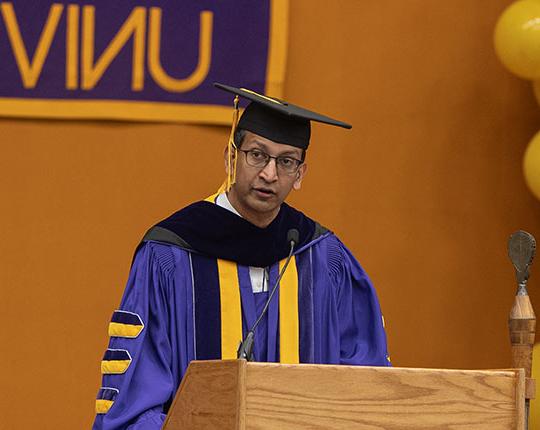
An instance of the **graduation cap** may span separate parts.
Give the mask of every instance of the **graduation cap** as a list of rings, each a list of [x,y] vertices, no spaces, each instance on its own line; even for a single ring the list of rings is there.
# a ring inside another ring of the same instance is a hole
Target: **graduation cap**
[[[237,159],[236,154],[237,146],[234,141],[234,133],[237,128],[249,131],[278,143],[294,146],[304,150],[308,148],[311,132],[311,121],[319,122],[349,129],[353,126],[281,100],[257,93],[251,90],[243,88],[237,88],[219,83],[214,83],[215,87],[236,95],[234,102],[233,122],[228,143],[227,178],[217,193],[230,190],[236,179],[236,165]],[[238,98],[240,97],[250,100],[250,104],[246,107],[239,120]]]
[[[237,127],[254,133],[276,142],[293,146],[306,150],[309,144],[311,129],[310,122],[314,121],[348,129],[352,128],[351,125],[278,99],[259,94],[249,89],[232,87],[219,83],[214,83],[215,87],[251,101],[245,109],[239,120],[233,121],[233,128]],[[234,106],[237,107],[237,101]]]

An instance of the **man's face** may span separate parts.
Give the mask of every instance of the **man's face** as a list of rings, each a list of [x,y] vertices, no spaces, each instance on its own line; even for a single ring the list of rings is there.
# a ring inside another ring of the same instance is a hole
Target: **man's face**
[[[254,167],[247,164],[246,159],[247,153],[241,152],[257,149],[273,157],[290,157],[300,160],[302,156],[302,149],[293,146],[277,143],[261,136],[247,131],[241,146],[241,151],[237,151],[237,162],[236,181],[229,193],[230,201],[244,217],[276,217],[281,204],[286,198],[292,189],[299,190],[307,167],[305,163],[301,165],[295,173],[288,174],[278,170],[275,159],[271,159],[265,167]]]

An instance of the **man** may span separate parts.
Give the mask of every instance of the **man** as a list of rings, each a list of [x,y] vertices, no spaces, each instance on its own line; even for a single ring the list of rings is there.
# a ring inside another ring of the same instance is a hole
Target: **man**
[[[335,235],[284,202],[291,189],[299,190],[307,169],[305,159],[310,137],[310,120],[351,128],[347,124],[247,90],[216,84],[219,88],[250,100],[239,122],[235,119],[225,156],[227,179],[222,190],[204,201],[191,204],[150,229],[136,253],[121,305],[114,313],[109,327],[110,343],[102,362],[103,384],[97,396],[94,429],[159,429],[191,359],[235,359],[241,342],[260,319],[254,334],[253,351],[243,343],[240,354],[257,361],[389,366],[384,328],[376,295],[367,276],[351,254]]]

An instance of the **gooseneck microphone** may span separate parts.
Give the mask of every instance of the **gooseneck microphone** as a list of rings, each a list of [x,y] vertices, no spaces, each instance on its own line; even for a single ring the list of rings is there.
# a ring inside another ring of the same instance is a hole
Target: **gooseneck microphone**
[[[271,291],[263,309],[260,315],[252,327],[248,332],[244,340],[240,344],[237,353],[237,358],[249,361],[253,361],[253,351],[255,330],[265,314],[281,280],[287,268],[292,257],[295,245],[299,242],[299,233],[297,229],[290,229],[287,233],[287,241],[290,245],[290,249],[289,254],[283,267],[280,272],[277,280]]]

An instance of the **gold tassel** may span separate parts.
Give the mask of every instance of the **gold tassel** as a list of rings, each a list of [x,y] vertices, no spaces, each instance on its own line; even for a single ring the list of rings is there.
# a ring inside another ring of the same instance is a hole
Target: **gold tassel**
[[[224,182],[220,187],[217,192],[218,194],[229,191],[236,180],[237,151],[236,145],[234,141],[234,136],[237,126],[239,118],[239,110],[238,105],[239,101],[239,97],[235,95],[234,104],[234,108],[232,125],[227,148],[227,170],[228,172],[227,177]]]

